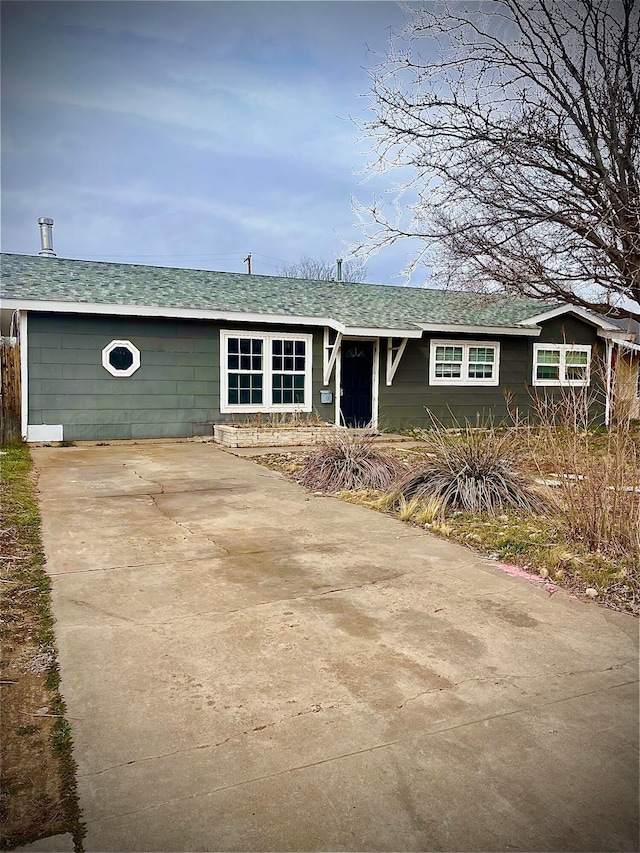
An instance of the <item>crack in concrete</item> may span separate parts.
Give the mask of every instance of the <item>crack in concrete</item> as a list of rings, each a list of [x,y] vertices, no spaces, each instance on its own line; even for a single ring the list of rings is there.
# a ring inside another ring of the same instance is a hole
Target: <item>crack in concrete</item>
[[[174,565],[175,561],[172,560],[168,561],[162,561],[146,562],[139,564],[127,564],[112,566],[56,572],[50,575],[52,581],[61,576],[90,573],[113,571],[127,569],[143,568],[154,566],[167,566]],[[192,558],[181,560],[181,565],[189,563],[206,562],[216,558],[206,557]]]
[[[155,484],[159,486],[161,491],[159,492],[161,493],[165,490],[162,484],[156,481],[142,476],[133,466],[127,465],[127,463],[123,463],[123,467],[132,473],[146,484]]]
[[[311,597],[318,597],[344,591],[347,591],[361,589],[368,586],[372,586],[387,581],[391,581],[414,573],[411,572],[402,572],[397,574],[385,576],[371,581],[367,581],[357,585],[330,589]]]
[[[208,791],[199,792],[188,796],[175,798],[141,807],[130,811],[115,814],[92,821],[85,818],[85,822],[90,826],[160,808],[220,793],[326,764],[366,754],[402,744],[407,744],[419,738],[435,736],[500,719],[527,713],[538,708],[543,708],[602,692],[638,683],[636,680],[616,685],[596,689],[553,700],[494,714],[442,728],[421,732],[350,752],[287,768],[253,778],[216,787]],[[225,739],[221,745],[234,737]]]
[[[478,676],[466,679],[441,687],[432,688],[407,698],[397,707],[401,709],[411,702],[415,701],[425,695],[452,690],[464,684],[473,682],[492,681],[497,685],[512,680],[551,679],[576,675],[601,674],[623,668],[631,663],[637,663],[633,658],[623,662],[601,669],[572,670],[557,672],[548,672],[530,675],[520,674],[508,674],[502,675],[494,674],[486,676]]]
[[[206,533],[194,531],[188,527],[188,525],[175,519],[167,512],[161,508],[156,499],[156,495],[148,492],[147,495],[156,509],[166,518],[174,524],[186,531],[191,535],[195,537],[202,537],[205,539],[221,551],[222,551],[225,556],[230,556],[229,551],[225,548],[217,543],[213,538]],[[159,493],[164,495],[164,492]]]
[[[92,778],[122,767],[159,760],[181,754],[209,749],[215,749],[239,738],[273,728],[285,722],[310,714],[342,707],[348,707],[353,704],[362,704],[358,703],[334,704],[328,705],[314,705],[304,710],[284,716],[277,720],[237,732],[225,738],[221,741],[173,750],[169,752],[118,763],[91,773],[78,774],[78,778]]]

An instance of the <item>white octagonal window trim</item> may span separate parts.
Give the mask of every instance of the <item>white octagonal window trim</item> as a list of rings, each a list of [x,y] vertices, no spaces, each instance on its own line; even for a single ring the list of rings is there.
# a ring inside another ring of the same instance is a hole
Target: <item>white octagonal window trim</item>
[[[116,377],[129,377],[139,369],[141,363],[140,352],[136,346],[127,340],[114,340],[102,349],[102,366],[112,375]]]

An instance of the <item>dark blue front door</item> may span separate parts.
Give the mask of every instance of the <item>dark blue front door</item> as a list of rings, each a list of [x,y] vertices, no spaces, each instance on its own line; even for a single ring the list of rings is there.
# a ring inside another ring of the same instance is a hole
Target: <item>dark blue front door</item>
[[[342,345],[341,374],[341,410],[342,414],[341,423],[349,427],[362,427],[370,425],[372,418],[372,380],[374,343],[370,341],[357,341],[343,340]]]

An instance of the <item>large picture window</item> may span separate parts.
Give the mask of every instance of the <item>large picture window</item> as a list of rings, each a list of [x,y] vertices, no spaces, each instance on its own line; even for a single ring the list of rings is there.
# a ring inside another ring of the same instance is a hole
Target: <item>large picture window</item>
[[[457,341],[432,340],[430,348],[430,385],[499,385],[499,362],[500,346],[499,342]]]
[[[537,386],[589,386],[590,375],[591,347],[587,345],[567,344],[534,344],[533,384]]]
[[[281,333],[261,333],[221,331],[221,413],[244,412],[311,411],[311,363],[312,335]]]

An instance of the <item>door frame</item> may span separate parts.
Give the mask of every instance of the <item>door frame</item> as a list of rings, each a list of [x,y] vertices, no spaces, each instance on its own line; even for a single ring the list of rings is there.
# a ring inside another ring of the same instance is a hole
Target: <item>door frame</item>
[[[343,336],[340,346],[336,361],[336,374],[335,415],[335,426],[341,426],[341,410],[342,388],[341,383],[343,346],[345,342],[354,341],[373,341],[372,370],[372,403],[371,407],[372,413],[371,424],[373,429],[378,429],[379,405],[379,386],[380,338],[373,336]]]

